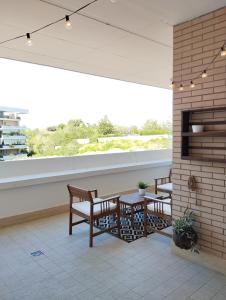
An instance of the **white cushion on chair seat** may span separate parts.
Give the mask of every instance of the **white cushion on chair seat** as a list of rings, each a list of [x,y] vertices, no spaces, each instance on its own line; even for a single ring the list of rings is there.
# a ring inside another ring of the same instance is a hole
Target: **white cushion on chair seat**
[[[156,213],[154,212],[166,215],[170,215],[171,217],[171,205],[169,204],[165,204],[164,202],[163,207],[161,203],[160,206],[157,202],[154,206],[154,203],[153,202],[147,205],[147,207],[148,211],[152,212]],[[163,212],[162,210],[163,208]]]
[[[80,202],[76,202],[72,204],[72,208],[86,215],[90,216],[90,202],[88,201],[84,201]],[[93,214],[96,215],[100,214],[101,212],[101,204],[97,204],[96,206],[95,204],[93,210],[94,208]],[[116,209],[117,205],[115,203],[109,202],[110,211]],[[96,203],[104,201],[104,199],[96,198],[92,200],[94,201],[92,202]],[[106,206],[105,207],[105,203],[104,206],[102,210],[103,211]]]
[[[173,185],[172,183],[167,183],[165,184],[159,185],[158,184],[157,189],[168,192],[169,191],[171,191],[172,193]]]

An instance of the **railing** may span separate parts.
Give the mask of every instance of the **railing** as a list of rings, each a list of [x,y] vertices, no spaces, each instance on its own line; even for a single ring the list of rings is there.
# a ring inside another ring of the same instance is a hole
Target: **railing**
[[[28,128],[21,126],[22,127],[18,126],[15,126],[11,125],[13,126],[3,125],[1,126],[0,127],[0,131],[2,131],[4,133],[19,132],[26,130]]]
[[[13,145],[0,145],[0,151],[4,150],[17,149],[26,149],[27,147],[27,145],[23,144],[15,144]]]

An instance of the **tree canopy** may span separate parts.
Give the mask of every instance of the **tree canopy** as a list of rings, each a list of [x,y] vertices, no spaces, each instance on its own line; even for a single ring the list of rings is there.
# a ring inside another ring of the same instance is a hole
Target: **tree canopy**
[[[95,124],[89,124],[80,119],[74,119],[70,120],[65,124],[62,123],[57,125],[51,126],[45,129],[39,129],[27,130],[25,133],[27,137],[27,143],[30,153],[40,156],[68,155],[69,156],[91,151],[107,151],[112,148],[128,149],[144,147],[143,148],[149,147],[148,144],[143,144],[139,141],[133,143],[128,141],[114,142],[109,140],[104,145],[97,141],[99,137],[112,137],[116,136],[121,137],[128,135],[144,135],[171,134],[171,126],[170,122],[161,124],[154,120],[147,120],[141,128],[134,126],[128,127],[115,125],[109,120],[107,116],[104,116],[100,121]],[[82,145],[81,140],[88,139],[88,145]],[[151,147],[153,147],[152,143]]]

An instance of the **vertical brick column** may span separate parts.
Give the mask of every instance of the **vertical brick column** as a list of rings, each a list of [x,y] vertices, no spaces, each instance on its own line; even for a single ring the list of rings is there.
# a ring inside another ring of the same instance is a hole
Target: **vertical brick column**
[[[181,160],[181,111],[187,109],[202,108],[220,106],[226,106],[226,57],[219,56],[213,64],[208,68],[208,77],[203,80],[200,76],[195,82],[196,86],[193,90],[189,87],[190,81],[201,73],[219,50],[226,38],[226,7],[218,10],[178,25],[174,26],[174,66],[173,79],[178,83],[174,91],[173,99],[174,121],[173,127],[174,133],[173,146],[173,181],[174,185],[173,202],[173,217],[177,218],[183,215],[184,210],[188,207],[192,209],[195,213],[195,226],[199,235],[199,239],[202,250],[210,252],[226,260],[226,164],[223,163]],[[199,190],[197,194],[189,191],[187,185],[187,180],[190,175],[194,175],[198,183]],[[184,91],[179,91],[178,86],[181,82],[185,85]]]

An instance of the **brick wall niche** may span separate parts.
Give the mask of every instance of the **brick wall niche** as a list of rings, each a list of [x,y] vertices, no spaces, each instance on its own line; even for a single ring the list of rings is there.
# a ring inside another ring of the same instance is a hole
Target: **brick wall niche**
[[[218,107],[226,107],[226,57],[218,56],[214,63],[210,65],[207,72],[208,76],[204,79],[200,77],[194,81],[196,85],[192,90],[189,86],[190,81],[197,77],[205,68],[219,50],[226,39],[226,7],[218,10],[176,26],[174,28],[174,81],[178,83],[174,91],[173,102],[174,100],[174,130],[173,171],[174,192],[173,197],[173,217],[177,218],[183,215],[184,210],[189,206],[195,213],[195,225],[199,235],[199,240],[201,248],[204,252],[210,252],[215,255],[226,260],[226,163],[224,162],[181,159],[182,126],[181,121],[182,111]],[[192,142],[194,146],[213,146],[226,148],[226,136],[217,137],[217,145],[213,137],[203,137]],[[188,191],[187,182],[189,175],[195,176],[198,184],[198,189],[197,193]],[[201,116],[206,120],[213,117],[212,113],[207,112]],[[226,154],[226,150],[224,148],[221,153],[214,153],[224,158]],[[178,86],[181,82],[184,86],[184,91],[179,91]],[[195,149],[199,152],[199,156],[202,155],[202,150]],[[219,111],[217,117],[223,120]]]

